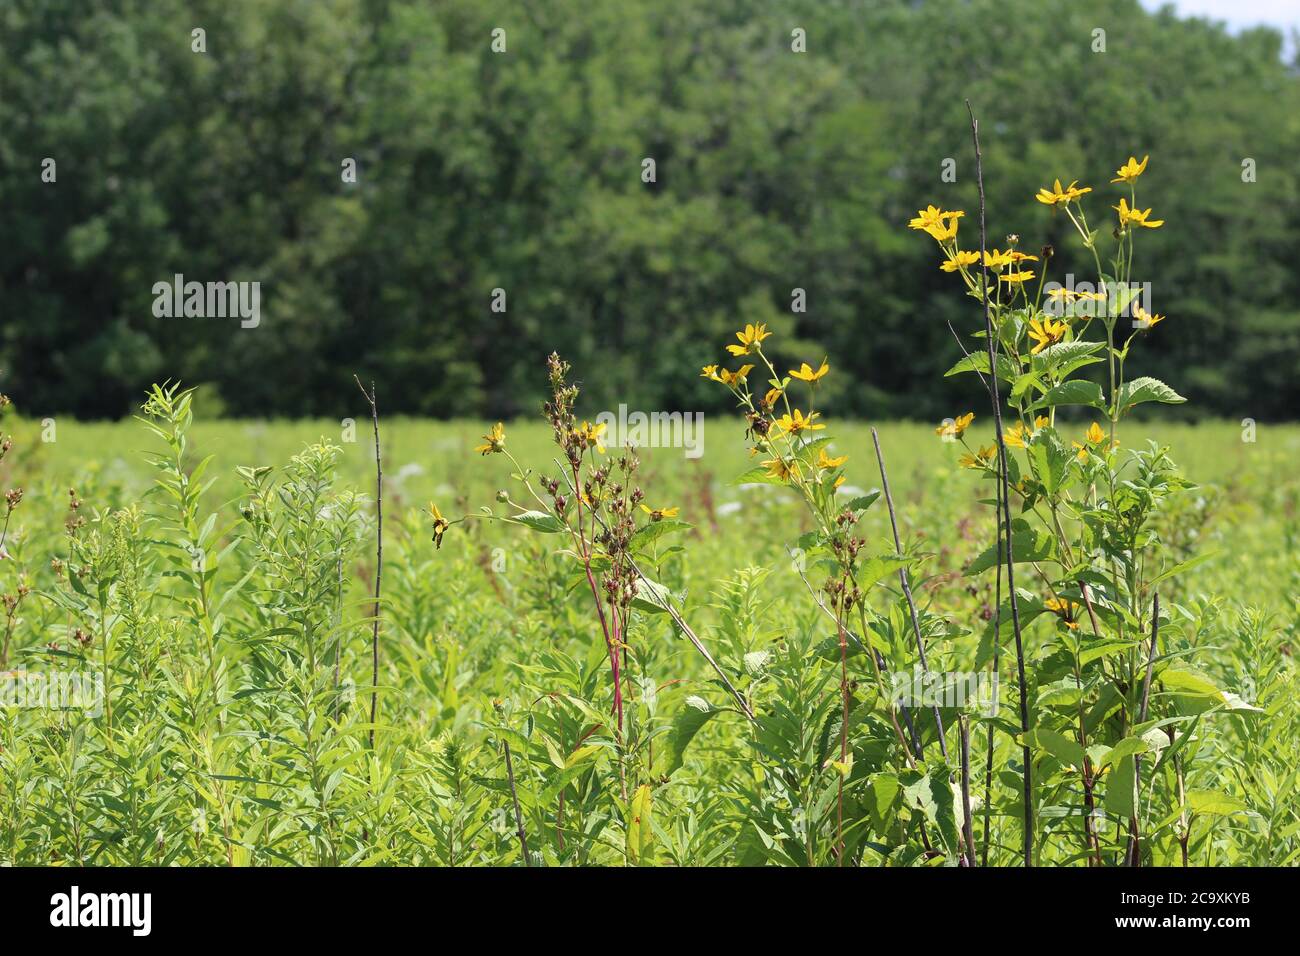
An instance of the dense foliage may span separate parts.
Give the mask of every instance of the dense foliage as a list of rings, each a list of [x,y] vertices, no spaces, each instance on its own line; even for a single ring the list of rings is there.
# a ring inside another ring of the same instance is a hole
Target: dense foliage
[[[1145,371],[1179,383],[1190,409],[1267,421],[1295,408],[1300,354],[1296,154],[1300,154],[1300,83],[1269,30],[1229,36],[1221,28],[1144,11],[1135,0],[975,0],[971,2],[698,0],[555,0],[539,5],[500,0],[206,0],[11,0],[0,7],[0,308],[3,385],[28,414],[124,415],[149,382],[179,375],[242,415],[355,414],[352,370],[384,383],[386,409],[435,416],[532,414],[544,390],[534,370],[552,348],[572,360],[595,407],[721,409],[723,397],[679,369],[712,360],[708,345],[747,321],[779,331],[780,360],[835,354],[843,371],[825,389],[842,413],[946,415],[963,385],[939,377],[959,355],[943,321],[965,314],[932,260],[898,231],[922,195],[951,208],[975,204],[963,96],[983,113],[993,238],[1018,227],[1026,249],[1053,243],[1063,270],[1087,271],[1092,260],[1062,216],[1001,219],[1050,170],[1080,169],[1082,156],[1132,149],[1164,160],[1149,176],[1178,231],[1152,236],[1145,254],[1156,309],[1179,320],[1178,334],[1156,334]],[[261,281],[264,318],[254,330],[217,318],[154,318],[152,284],[178,273],[200,281]],[[57,183],[42,182],[43,158],[57,160]],[[807,53],[791,52],[793,29],[806,30]],[[341,162],[356,159],[357,183],[343,183]],[[206,53],[191,51],[193,29],[206,30]],[[642,182],[642,159],[656,160],[656,182]],[[807,311],[792,312],[792,290],[805,290]],[[506,312],[491,310],[495,288],[506,290]],[[505,53],[490,48],[495,28],[505,29]],[[955,158],[956,182],[942,180],[944,159]],[[1242,182],[1245,159],[1256,163],[1257,182]]]

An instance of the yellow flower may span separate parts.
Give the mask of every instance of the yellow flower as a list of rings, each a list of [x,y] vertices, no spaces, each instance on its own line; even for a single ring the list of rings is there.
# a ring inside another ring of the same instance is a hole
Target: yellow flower
[[[953,222],[965,214],[961,211],[952,211],[946,212],[935,206],[929,205],[926,209],[918,211],[917,216],[909,221],[909,229],[922,230],[929,232],[934,227],[942,227],[945,220]],[[955,234],[955,224],[953,228]]]
[[[1049,611],[1057,615],[1066,626],[1071,629],[1076,629],[1078,625],[1076,619],[1080,606],[1076,603],[1057,597],[1053,597],[1044,602],[1044,607]]]
[[[951,420],[945,420],[935,429],[935,433],[941,437],[957,439],[961,437],[975,418],[974,413],[968,413]]]
[[[1041,319],[1035,318],[1030,321],[1028,333],[1031,340],[1036,343],[1031,350],[1031,354],[1036,354],[1046,347],[1062,340],[1068,327],[1064,322],[1056,322],[1050,319]]]
[[[718,365],[708,365],[703,367],[700,377],[704,377],[713,381],[722,381],[722,379],[718,373]]]
[[[483,456],[504,451],[505,435],[503,423],[497,422],[483,437],[485,444],[475,448]]]
[[[1030,434],[1023,422],[1016,422],[1003,433],[1003,439],[1005,444],[1012,447],[1022,448],[1026,447],[1026,441]]]
[[[1077,297],[1082,300],[1103,301],[1108,297],[1105,292],[1094,291],[1092,292],[1078,292]]]
[[[816,465],[819,469],[827,470],[840,467],[845,464],[847,460],[847,455],[834,458],[830,458],[826,453],[825,448],[819,449],[819,456]]]
[[[1027,261],[1038,261],[1038,257],[1013,250],[1009,252],[1013,263],[1017,263]]]
[[[1106,441],[1106,434],[1097,423],[1093,421],[1083,435],[1086,444],[1078,442],[1072,442],[1072,446],[1077,450],[1077,458],[1081,461],[1087,461],[1089,450],[1088,445],[1099,445]]]
[[[1055,300],[1068,302],[1077,298],[1078,294],[1073,290],[1059,287],[1049,290],[1046,294],[1048,298]]]
[[[941,244],[955,239],[958,231],[958,224],[956,216],[960,216],[960,213],[954,214],[945,214],[955,217],[949,219],[946,225],[941,223],[926,227],[924,231]]]
[[[639,508],[649,515],[652,522],[656,522],[666,518],[674,518],[678,515],[679,509],[675,507],[660,509],[652,509],[642,503]]]
[[[1153,315],[1147,312],[1140,306],[1134,306],[1134,315],[1137,327],[1144,329],[1148,329],[1167,318],[1163,315]]]
[[[1127,162],[1116,171],[1117,178],[1111,180],[1112,183],[1125,182],[1131,184],[1144,172],[1148,162],[1149,156],[1145,156],[1139,164],[1134,156],[1130,156]]]
[[[943,271],[951,273],[968,266],[973,265],[979,261],[981,255],[977,252],[971,251],[957,251],[941,263],[940,267]]]
[[[585,448],[595,447],[602,455],[605,451],[603,436],[607,427],[604,423],[596,425],[584,421],[579,427],[573,430],[573,434],[581,440]]]
[[[434,503],[430,502],[428,506],[431,515],[433,519],[433,533],[432,540],[439,549],[445,532],[450,526],[450,523],[445,519],[438,508]]]
[[[806,363],[802,363],[799,370],[790,370],[789,374],[794,378],[807,382],[814,383],[826,375],[829,369],[828,368],[827,360],[824,358],[819,368],[815,371]]]
[[[1091,191],[1090,187],[1077,187],[1077,181],[1072,181],[1068,187],[1062,187],[1061,181],[1056,179],[1051,190],[1041,187],[1035,198],[1040,202],[1049,205],[1055,205],[1066,204],[1079,198],[1083,195]]]
[[[1004,274],[1000,276],[1000,281],[1011,283],[1021,283],[1033,279],[1035,275],[1034,271],[1025,270],[1021,270],[1016,272]]]
[[[747,324],[743,331],[735,333],[741,345],[727,345],[727,350],[734,356],[742,356],[758,350],[762,341],[771,335],[764,324]]]
[[[762,466],[767,469],[769,476],[775,478],[782,480],[787,480],[792,476],[793,472],[789,464],[783,459],[779,457],[774,459],[763,461]]]
[[[754,365],[750,364],[746,364],[734,372],[724,369],[720,369],[718,373],[718,380],[728,385],[732,386],[737,385],[745,380],[749,372],[753,370]]]
[[[959,465],[964,468],[984,468],[988,466],[996,451],[996,447],[992,445],[985,447],[981,447],[973,454],[965,454],[959,460]]]
[[[762,400],[763,404],[769,408],[774,407],[776,402],[783,394],[783,390],[777,387],[773,387],[766,392]]]
[[[1164,224],[1164,220],[1148,220],[1148,216],[1152,213],[1152,209],[1139,210],[1135,207],[1130,209],[1125,199],[1121,198],[1118,206],[1113,207],[1118,213],[1121,229],[1131,222],[1146,228],[1158,228]]]
[[[806,419],[799,409],[794,409],[792,414],[786,414],[774,423],[779,431],[793,435],[806,430],[810,431],[823,430],[826,426],[820,423],[814,424],[814,420],[821,414],[812,411]]]
[[[1013,260],[1012,252],[1010,250],[1003,252],[996,249],[984,253],[984,266],[988,268],[999,269],[1011,265]]]

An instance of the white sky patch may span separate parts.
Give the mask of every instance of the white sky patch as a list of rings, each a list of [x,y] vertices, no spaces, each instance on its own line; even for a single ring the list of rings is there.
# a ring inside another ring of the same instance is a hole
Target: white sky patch
[[[1286,34],[1293,29],[1300,29],[1300,4],[1293,0],[1141,0],[1143,7],[1154,12],[1167,5],[1172,5],[1180,17],[1201,17],[1225,22],[1232,32],[1259,25],[1272,26]]]

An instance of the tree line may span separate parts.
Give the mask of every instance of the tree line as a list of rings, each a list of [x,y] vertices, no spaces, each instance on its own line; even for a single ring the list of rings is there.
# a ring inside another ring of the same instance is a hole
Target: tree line
[[[744,323],[767,323],[793,363],[831,358],[826,401],[840,414],[940,418],[969,400],[969,380],[933,384],[960,355],[950,332],[981,320],[906,221],[928,203],[967,210],[962,241],[978,247],[973,155],[964,100],[980,113],[991,246],[1016,232],[1026,252],[1053,246],[1052,278],[1088,273],[1091,259],[1069,226],[1032,196],[1055,177],[1093,186],[1092,222],[1113,220],[1114,170],[1131,154],[1151,156],[1142,196],[1168,224],[1144,237],[1161,324],[1142,373],[1180,380],[1190,414],[1290,418],[1300,395],[1300,202],[1300,81],[1276,31],[1229,33],[1212,23],[1145,11],[1135,0],[971,0],[964,2],[769,0],[313,0],[11,0],[0,13],[0,364],[3,388],[25,413],[128,414],[152,380],[198,383],[230,415],[341,415],[355,412],[351,373],[380,382],[386,411],[443,417],[531,415],[542,400],[544,356],[556,349],[575,364],[592,407],[725,411],[717,391],[681,370],[706,364]],[[201,283],[260,283],[260,320],[155,313],[155,285],[178,276]]]

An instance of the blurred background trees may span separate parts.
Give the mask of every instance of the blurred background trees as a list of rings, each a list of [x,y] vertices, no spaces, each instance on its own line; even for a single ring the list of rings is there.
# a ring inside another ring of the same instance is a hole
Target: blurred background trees
[[[351,372],[382,382],[385,411],[437,416],[531,414],[541,399],[543,357],[555,348],[575,363],[593,405],[721,411],[719,393],[694,375],[746,321],[773,325],[793,361],[832,357],[827,397],[838,414],[939,418],[969,403],[971,382],[941,379],[959,353],[944,322],[966,331],[982,320],[939,267],[934,243],[904,227],[919,205],[965,208],[964,243],[977,244],[975,187],[965,97],[981,115],[991,246],[1018,232],[1027,251],[1054,244],[1053,278],[1090,276],[1091,260],[1060,218],[1031,197],[1055,176],[1093,186],[1092,221],[1113,221],[1111,176],[1130,153],[1152,155],[1139,198],[1169,224],[1141,237],[1160,325],[1141,372],[1179,380],[1190,414],[1292,418],[1300,395],[1300,78],[1272,30],[1231,35],[1207,23],[1145,12],[1135,0],[790,0],[209,0],[6,0],[0,12],[0,385],[29,414],[125,415],[152,380],[206,383],[237,416],[339,415],[355,409]],[[245,330],[234,320],[154,317],[152,285],[177,273],[195,281],[260,280],[262,324]],[[43,158],[57,160],[57,184],[41,182]],[[793,29],[807,31],[807,53],[791,52]],[[341,163],[355,158],[357,183],[342,182]],[[206,31],[206,53],[191,52],[193,29]],[[1257,182],[1242,182],[1242,160],[1255,160]],[[642,159],[655,160],[656,182],[642,182]],[[956,160],[956,182],[941,181],[944,159]],[[806,312],[791,311],[793,289],[805,290]],[[490,49],[495,28],[505,29],[505,53]],[[491,310],[495,288],[505,289],[506,311]],[[1106,53],[1092,52],[1097,28],[1106,30]]]

